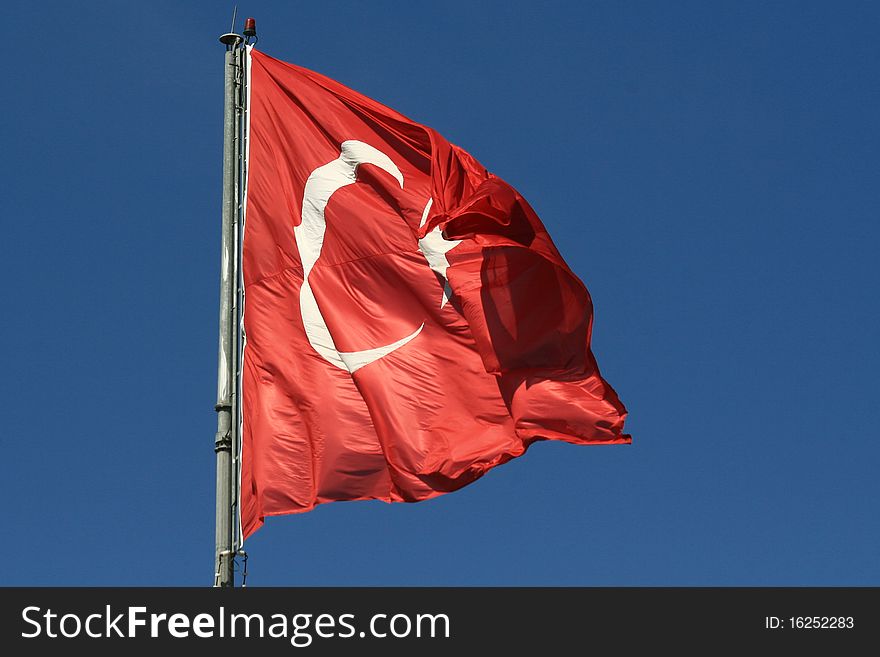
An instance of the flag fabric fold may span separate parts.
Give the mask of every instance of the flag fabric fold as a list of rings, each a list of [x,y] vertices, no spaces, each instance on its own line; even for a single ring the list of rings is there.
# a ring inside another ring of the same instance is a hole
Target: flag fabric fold
[[[241,523],[247,537],[270,515],[303,512],[322,502],[367,499],[414,502],[457,490],[496,466],[524,453],[532,442],[548,438],[586,445],[631,442],[623,430],[626,409],[602,377],[590,349],[592,302],[585,286],[565,263],[536,213],[518,192],[440,134],[328,78],[249,49],[246,207],[242,254],[245,344],[242,371]]]

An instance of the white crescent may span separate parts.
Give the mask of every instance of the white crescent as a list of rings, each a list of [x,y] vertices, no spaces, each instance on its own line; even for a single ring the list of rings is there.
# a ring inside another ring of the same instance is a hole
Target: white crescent
[[[306,181],[303,198],[301,223],[293,228],[303,268],[303,282],[300,292],[300,307],[306,335],[314,350],[332,364],[351,373],[391,353],[414,339],[424,327],[424,322],[412,333],[390,344],[362,351],[342,352],[337,349],[315,298],[309,282],[309,275],[320,255],[326,230],[325,209],[332,194],[339,189],[356,182],[358,165],[366,163],[375,165],[395,178],[403,189],[404,176],[387,155],[367,144],[356,140],[349,140],[342,143],[339,158],[314,170]]]

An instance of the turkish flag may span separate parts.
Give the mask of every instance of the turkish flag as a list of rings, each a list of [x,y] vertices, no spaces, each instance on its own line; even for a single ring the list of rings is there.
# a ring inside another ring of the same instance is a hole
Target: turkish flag
[[[320,503],[345,500],[419,501],[458,489],[521,453],[535,440],[556,439],[579,444],[631,442],[623,430],[625,408],[601,375],[589,348],[593,307],[586,288],[566,265],[534,211],[516,191],[438,133],[326,77],[249,49],[246,185],[242,257],[245,344],[241,379],[242,407],[241,520],[244,537],[258,529],[266,516],[307,511]]]

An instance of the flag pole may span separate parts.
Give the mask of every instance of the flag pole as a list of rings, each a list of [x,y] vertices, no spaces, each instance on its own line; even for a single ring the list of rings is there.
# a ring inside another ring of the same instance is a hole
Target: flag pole
[[[235,527],[236,496],[233,491],[237,483],[233,455],[237,434],[237,387],[236,376],[237,328],[235,298],[237,287],[236,264],[237,260],[236,227],[237,223],[241,141],[239,137],[240,126],[243,37],[233,32],[221,36],[219,41],[225,45],[223,176],[218,368],[217,401],[215,407],[217,414],[217,429],[214,448],[216,455],[216,529],[215,537],[214,587],[234,587]]]

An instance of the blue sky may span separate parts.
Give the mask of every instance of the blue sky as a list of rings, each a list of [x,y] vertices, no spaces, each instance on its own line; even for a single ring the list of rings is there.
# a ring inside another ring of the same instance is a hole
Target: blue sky
[[[589,286],[596,308],[593,348],[604,373],[629,408],[630,447],[580,447],[546,442],[459,492],[420,504],[336,503],[304,515],[271,519],[248,543],[253,585],[880,585],[878,370],[880,366],[877,247],[880,236],[880,90],[877,73],[880,9],[875,3],[521,2],[240,2],[239,16],[256,16],[262,51],[324,73],[440,131],[519,189],[536,209],[572,268]],[[0,493],[7,556],[0,585],[209,585],[212,579],[216,349],[222,128],[223,49],[215,38],[229,27],[232,3],[154,1],[147,3],[7,3],[3,8],[8,37],[2,134],[2,354],[0,446],[6,463]]]

